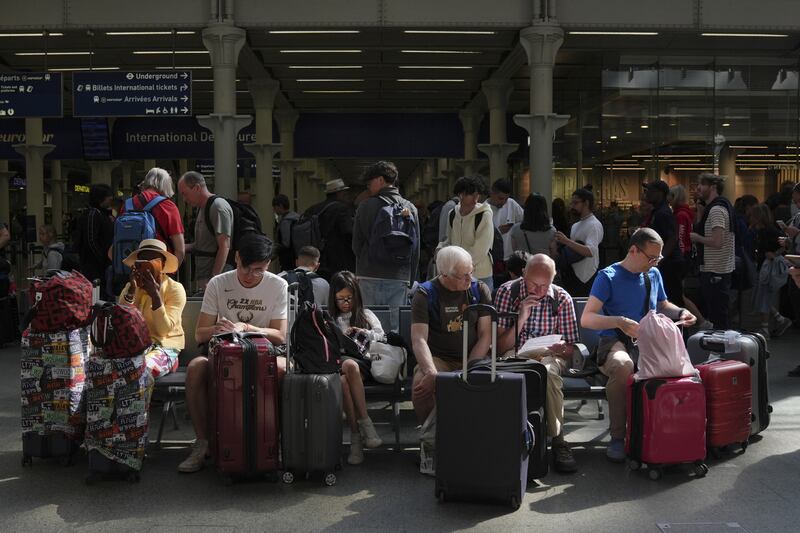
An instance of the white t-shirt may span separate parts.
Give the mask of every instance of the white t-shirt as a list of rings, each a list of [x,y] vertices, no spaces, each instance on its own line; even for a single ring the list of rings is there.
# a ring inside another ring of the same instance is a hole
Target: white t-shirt
[[[597,270],[599,265],[599,246],[603,239],[604,232],[603,227],[599,220],[592,214],[585,218],[574,223],[571,228],[570,233],[570,238],[574,241],[581,241],[586,246],[590,248],[592,255],[572,264],[573,269],[577,277],[584,283],[588,282]]]
[[[494,226],[498,228],[503,225],[521,223],[524,217],[524,209],[512,198],[508,198],[504,205],[498,209],[493,206],[493,220]],[[514,251],[511,236],[511,231],[502,235],[504,246],[504,259],[508,259]]]
[[[287,319],[288,312],[287,307],[288,300],[287,289],[288,285],[286,281],[272,273],[265,272],[261,281],[257,286],[250,288],[243,287],[238,279],[236,269],[213,277],[206,286],[201,312],[212,316],[223,317],[233,322],[242,322],[261,328],[268,327],[271,321],[277,319]]]

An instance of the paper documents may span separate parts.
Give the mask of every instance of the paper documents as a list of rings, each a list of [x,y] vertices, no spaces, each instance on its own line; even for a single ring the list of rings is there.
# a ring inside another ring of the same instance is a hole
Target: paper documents
[[[563,336],[559,334],[555,334],[553,335],[549,335],[531,338],[526,341],[518,350],[518,355],[521,356],[532,354],[540,353],[554,344],[561,342]]]

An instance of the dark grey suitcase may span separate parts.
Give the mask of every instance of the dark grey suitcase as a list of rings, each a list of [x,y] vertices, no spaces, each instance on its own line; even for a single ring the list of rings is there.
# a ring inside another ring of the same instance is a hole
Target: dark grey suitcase
[[[481,501],[502,501],[510,503],[514,509],[519,507],[526,492],[529,456],[533,447],[534,434],[528,422],[525,377],[516,373],[496,372],[496,337],[497,315],[493,307],[483,304],[476,304],[465,309],[463,372],[440,372],[436,378],[436,398],[437,420],[435,456],[436,481],[435,494],[443,502],[452,499],[467,499]],[[476,370],[467,374],[467,312],[488,311],[492,317],[492,362],[490,371]]]
[[[769,403],[768,378],[767,362],[769,355],[765,338],[760,334],[740,332],[733,330],[715,330],[713,331],[701,331],[691,336],[687,342],[687,348],[692,364],[696,365],[705,362],[711,354],[717,355],[723,359],[736,360],[746,363],[751,367],[752,377],[752,414],[751,435],[758,434],[768,427],[771,417],[772,407]]]
[[[282,454],[284,472],[282,480],[286,483],[293,483],[296,474],[322,473],[325,484],[329,486],[336,484],[336,471],[341,468],[342,422],[342,396],[340,374],[303,374],[295,372],[292,368],[292,343],[287,337],[287,373],[283,379],[281,396]],[[293,324],[297,306],[296,283],[289,287],[289,324]]]

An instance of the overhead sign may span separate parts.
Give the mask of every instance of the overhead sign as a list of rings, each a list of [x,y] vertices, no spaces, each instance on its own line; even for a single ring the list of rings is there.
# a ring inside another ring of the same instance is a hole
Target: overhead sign
[[[0,118],[26,118],[59,117],[63,115],[62,91],[63,86],[61,73],[0,73]]]
[[[162,117],[190,116],[192,112],[192,76],[190,71],[172,71],[136,72],[117,71],[113,72],[74,72],[73,77],[73,117]]]

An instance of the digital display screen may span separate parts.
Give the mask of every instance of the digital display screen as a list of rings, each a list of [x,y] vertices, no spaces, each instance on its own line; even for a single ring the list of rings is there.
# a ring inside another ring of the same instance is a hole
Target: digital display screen
[[[109,126],[106,118],[81,118],[81,128],[84,159],[88,161],[99,160],[108,160],[112,159]]]

